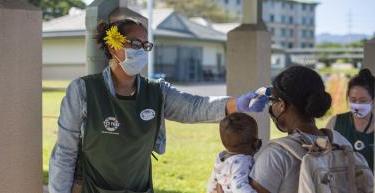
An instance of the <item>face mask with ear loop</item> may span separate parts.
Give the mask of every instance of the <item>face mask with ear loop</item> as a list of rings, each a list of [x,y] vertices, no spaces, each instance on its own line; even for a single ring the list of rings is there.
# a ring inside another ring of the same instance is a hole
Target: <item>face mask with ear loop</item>
[[[278,115],[275,115],[274,111],[273,113],[272,105],[273,107],[274,103],[281,102],[285,101],[279,97],[277,98],[273,97],[269,97],[270,99],[270,101],[274,101],[269,106],[269,114],[272,120],[276,126],[278,130],[284,133],[288,131],[285,130],[281,128],[279,121],[280,123],[280,117],[286,112],[285,110]],[[277,93],[281,94],[281,96],[286,96],[282,98],[289,98],[279,89],[278,85],[275,84],[272,89],[276,89]]]
[[[273,104],[269,106],[269,114],[274,123],[279,131],[283,132],[287,132],[284,130],[283,130],[279,124],[280,117],[286,112],[284,111],[280,113],[280,114],[276,116],[273,111],[272,108]],[[282,101],[277,101],[280,102]]]
[[[114,56],[119,63],[120,61],[120,65],[124,72],[129,75],[132,76],[134,76],[141,73],[144,67],[147,65],[148,61],[148,56],[147,52],[143,49],[136,49],[130,48],[126,48],[125,47],[124,52],[126,52],[126,58],[122,63],[114,54]]]
[[[350,104],[350,111],[352,112],[355,117],[359,118],[363,118],[370,114],[373,109],[373,104],[369,103],[367,104],[351,103]]]

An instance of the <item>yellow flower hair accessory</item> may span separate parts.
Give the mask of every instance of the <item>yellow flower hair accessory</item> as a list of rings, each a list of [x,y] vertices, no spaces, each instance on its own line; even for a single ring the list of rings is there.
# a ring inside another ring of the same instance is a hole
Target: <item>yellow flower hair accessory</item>
[[[113,26],[108,30],[106,31],[106,35],[107,35],[104,39],[107,45],[116,50],[122,49],[124,47],[124,43],[128,41],[127,40],[126,37],[122,35],[119,31],[117,26]]]

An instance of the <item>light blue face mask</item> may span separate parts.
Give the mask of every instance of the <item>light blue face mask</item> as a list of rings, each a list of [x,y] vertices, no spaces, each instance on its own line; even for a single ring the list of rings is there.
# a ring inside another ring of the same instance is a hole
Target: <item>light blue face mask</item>
[[[125,50],[126,54],[126,58],[121,64],[122,69],[126,72],[125,73],[131,76],[134,76],[140,73],[147,64],[148,62],[148,53],[142,49],[138,49],[126,48]]]

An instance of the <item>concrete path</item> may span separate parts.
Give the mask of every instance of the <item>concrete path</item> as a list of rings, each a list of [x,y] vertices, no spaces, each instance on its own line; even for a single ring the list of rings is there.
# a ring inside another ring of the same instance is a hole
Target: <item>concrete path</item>
[[[226,94],[226,85],[225,83],[215,84],[201,83],[203,84],[184,85],[174,85],[178,90],[186,92],[197,95],[208,96],[225,96]]]

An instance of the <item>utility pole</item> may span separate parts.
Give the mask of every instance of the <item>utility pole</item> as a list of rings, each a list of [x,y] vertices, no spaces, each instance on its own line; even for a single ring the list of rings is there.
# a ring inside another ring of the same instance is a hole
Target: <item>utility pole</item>
[[[153,14],[154,0],[148,0],[147,6],[148,14],[148,41],[154,43],[153,28]],[[151,78],[154,72],[154,49],[156,48],[153,48],[148,54],[149,57],[148,62],[148,77]]]

